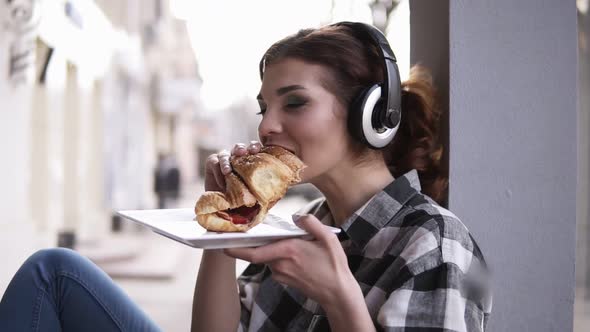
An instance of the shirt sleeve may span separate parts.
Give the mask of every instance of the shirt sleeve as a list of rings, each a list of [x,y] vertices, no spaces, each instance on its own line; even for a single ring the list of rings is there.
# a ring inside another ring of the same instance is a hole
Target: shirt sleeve
[[[491,294],[489,284],[489,273],[479,249],[466,230],[454,227],[465,227],[461,225],[445,225],[444,232],[438,227],[407,244],[400,256],[406,263],[392,283],[393,289],[378,312],[377,322],[382,331],[405,331],[409,328],[428,328],[428,331],[463,332],[484,332],[491,310]]]

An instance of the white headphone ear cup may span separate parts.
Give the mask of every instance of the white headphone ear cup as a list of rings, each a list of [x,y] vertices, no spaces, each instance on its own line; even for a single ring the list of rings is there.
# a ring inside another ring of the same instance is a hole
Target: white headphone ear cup
[[[378,103],[381,96],[381,86],[376,85],[370,89],[365,97],[361,107],[362,114],[361,119],[362,133],[364,138],[370,147],[377,149],[382,148],[389,144],[395,135],[400,124],[393,128],[388,128],[381,126],[386,130],[378,130],[373,127],[373,112],[375,112],[375,105]]]

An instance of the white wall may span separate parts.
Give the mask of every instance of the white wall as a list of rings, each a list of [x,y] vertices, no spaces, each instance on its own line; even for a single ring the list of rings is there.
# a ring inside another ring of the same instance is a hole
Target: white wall
[[[32,92],[32,84],[11,85],[8,69],[9,57],[9,51],[14,35],[0,28],[0,64],[5,64],[0,67],[0,99],[1,103],[0,112],[0,200],[0,253],[2,253],[2,262],[0,270],[0,294],[2,294],[12,275],[17,269],[8,267],[16,267],[28,253],[32,245],[32,239],[22,236],[33,230],[30,221],[30,206],[27,199],[29,178],[30,114],[29,108]],[[4,10],[4,6],[0,6],[0,11]]]

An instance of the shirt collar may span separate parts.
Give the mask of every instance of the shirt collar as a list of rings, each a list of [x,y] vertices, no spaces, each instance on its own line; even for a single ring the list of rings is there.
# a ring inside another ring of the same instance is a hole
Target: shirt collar
[[[341,227],[348,237],[360,248],[364,248],[369,241],[379,230],[393,219],[393,218],[410,199],[421,191],[421,188],[417,172],[414,168],[402,176],[395,179],[381,191],[377,193],[343,223]]]

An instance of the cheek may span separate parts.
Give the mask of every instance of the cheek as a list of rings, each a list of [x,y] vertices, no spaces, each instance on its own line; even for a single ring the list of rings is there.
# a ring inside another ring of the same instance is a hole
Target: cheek
[[[332,168],[342,161],[348,150],[349,142],[346,125],[344,119],[340,119],[333,117],[326,119],[321,118],[310,120],[305,124],[299,124],[292,134],[293,139],[297,142],[301,155],[302,159],[307,166],[303,174],[305,180],[312,178]]]

